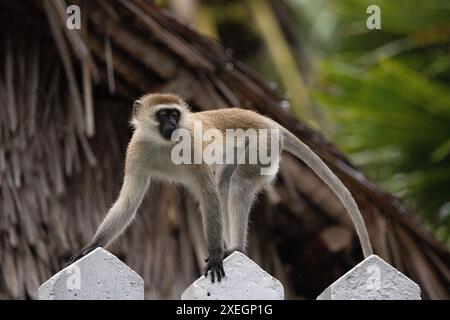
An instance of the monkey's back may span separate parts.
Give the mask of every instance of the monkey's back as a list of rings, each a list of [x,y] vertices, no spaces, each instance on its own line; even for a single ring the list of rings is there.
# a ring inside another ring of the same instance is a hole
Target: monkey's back
[[[253,111],[239,108],[223,108],[225,109],[212,110],[195,113],[198,119],[203,122],[203,129],[214,128],[218,129],[223,132],[227,129],[241,129],[245,130],[250,129],[267,129],[276,128],[278,125],[272,120]]]

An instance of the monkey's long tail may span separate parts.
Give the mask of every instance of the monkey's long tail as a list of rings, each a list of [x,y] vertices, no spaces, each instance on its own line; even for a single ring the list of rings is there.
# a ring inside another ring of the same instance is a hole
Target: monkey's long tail
[[[294,135],[284,128],[281,127],[284,139],[284,149],[297,157],[308,165],[331,189],[341,201],[349,214],[353,222],[361,244],[364,256],[367,257],[373,253],[373,251],[366,227],[357,205],[354,199],[348,189],[344,185],[321,159],[307,145],[302,142]]]

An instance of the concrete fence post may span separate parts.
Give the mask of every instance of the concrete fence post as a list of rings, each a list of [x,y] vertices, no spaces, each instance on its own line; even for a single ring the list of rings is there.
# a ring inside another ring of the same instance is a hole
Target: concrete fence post
[[[143,279],[115,256],[102,248],[98,248],[93,251],[56,274],[39,287],[38,294],[38,300],[144,300],[144,284]]]
[[[284,299],[284,289],[281,283],[262,269],[254,262],[240,252],[235,252],[228,256],[223,262],[226,275],[221,282],[212,283],[209,275],[206,279],[203,275],[188,287],[181,296],[181,300],[276,300],[280,300]]]
[[[116,257],[102,248],[98,248],[89,254],[57,273],[39,287],[38,300],[144,300],[144,283],[142,278]],[[181,295],[181,300],[284,300],[284,289],[281,283],[262,269],[254,262],[240,252],[234,252],[224,260],[225,278],[220,282],[211,283],[210,275],[206,278],[202,276],[189,286]],[[420,289],[418,285],[376,255],[371,255],[349,271],[323,291],[316,300],[421,300]]]
[[[317,298],[317,300],[421,300],[420,288],[417,284],[376,255],[371,255],[364,260],[337,280],[322,292]]]

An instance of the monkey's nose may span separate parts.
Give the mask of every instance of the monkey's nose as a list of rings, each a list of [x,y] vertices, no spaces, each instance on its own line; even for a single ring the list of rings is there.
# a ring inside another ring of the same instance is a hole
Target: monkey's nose
[[[166,139],[170,140],[173,132],[175,131],[175,128],[169,127],[171,128],[167,128],[163,130],[163,137]]]

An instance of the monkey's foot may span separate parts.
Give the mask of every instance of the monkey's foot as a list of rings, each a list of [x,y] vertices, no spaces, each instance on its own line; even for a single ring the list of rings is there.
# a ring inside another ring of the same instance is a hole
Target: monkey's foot
[[[81,249],[81,250],[71,257],[67,264],[67,266],[73,263],[89,253],[98,247],[98,245],[96,244],[91,244],[87,246]]]
[[[210,257],[204,260],[207,264],[205,268],[205,272],[204,274],[206,278],[210,270],[211,274],[211,280],[213,284],[215,282],[215,278],[217,275],[217,280],[220,282],[223,276],[224,278],[225,274],[223,267],[223,257],[219,256],[217,257]]]

